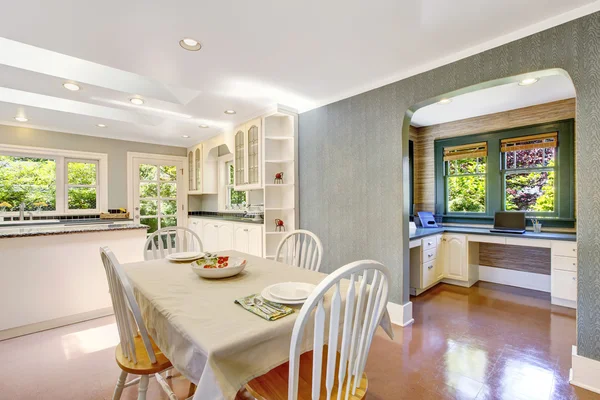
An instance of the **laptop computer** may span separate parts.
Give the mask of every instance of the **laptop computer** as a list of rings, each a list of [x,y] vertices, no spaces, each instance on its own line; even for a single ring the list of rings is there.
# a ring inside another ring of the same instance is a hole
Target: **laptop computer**
[[[496,212],[494,218],[494,228],[489,231],[491,232],[521,234],[525,233],[526,222],[525,217],[525,213],[521,212]]]

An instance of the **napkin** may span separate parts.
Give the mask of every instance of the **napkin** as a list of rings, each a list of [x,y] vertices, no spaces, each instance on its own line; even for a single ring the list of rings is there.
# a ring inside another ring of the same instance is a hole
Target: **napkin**
[[[245,309],[262,318],[270,321],[274,321],[294,313],[294,309],[281,304],[266,300],[257,294],[244,297],[235,300],[235,303],[239,304]],[[259,298],[264,303],[262,307],[259,307],[254,304],[254,298]],[[271,311],[271,309],[276,309],[277,311]],[[266,312],[268,309],[269,313]]]

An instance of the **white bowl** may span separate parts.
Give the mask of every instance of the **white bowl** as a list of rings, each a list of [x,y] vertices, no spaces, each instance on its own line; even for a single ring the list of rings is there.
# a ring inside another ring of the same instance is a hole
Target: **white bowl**
[[[229,257],[228,266],[221,268],[205,268],[204,266],[200,266],[196,263],[198,262],[202,263],[204,259],[201,259],[193,262],[191,265],[192,270],[200,277],[210,279],[217,279],[229,277],[234,276],[240,273],[245,268],[246,264],[246,260],[242,258],[236,257]]]

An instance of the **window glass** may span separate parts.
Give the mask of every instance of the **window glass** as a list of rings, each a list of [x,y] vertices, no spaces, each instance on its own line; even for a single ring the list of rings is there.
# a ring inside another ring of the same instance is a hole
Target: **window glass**
[[[226,168],[228,172],[227,196],[226,205],[226,209],[242,209],[246,201],[246,191],[236,191],[234,188],[234,176],[235,172],[233,162],[226,162]]]
[[[5,155],[0,155],[0,211],[19,211],[20,204],[24,202],[26,211],[56,211],[56,160],[47,158],[21,157]]]
[[[478,157],[456,160],[446,161],[447,212],[455,212],[486,213],[486,183],[487,157]]]
[[[67,161],[67,206],[69,210],[92,210],[97,208],[97,162],[88,161]]]
[[[537,149],[522,150],[504,153],[505,165],[504,175],[505,193],[505,210],[510,211],[545,212],[555,212],[556,172],[556,148],[541,148]]]

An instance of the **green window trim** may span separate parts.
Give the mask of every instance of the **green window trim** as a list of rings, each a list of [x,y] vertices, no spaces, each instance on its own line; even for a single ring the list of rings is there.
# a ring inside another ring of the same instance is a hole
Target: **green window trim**
[[[573,227],[575,222],[574,214],[574,119],[560,121],[510,129],[438,140],[434,140],[435,170],[435,213],[443,216],[445,222],[460,222],[484,224],[493,222],[494,212],[503,210],[505,198],[504,181],[503,156],[500,150],[500,140],[505,139],[533,135],[549,132],[558,132],[558,144],[556,158],[556,165],[557,173],[555,177],[556,192],[555,197],[555,212],[527,212],[527,217],[541,217],[545,226]],[[479,142],[487,142],[488,148],[486,182],[486,197],[485,212],[481,213],[472,212],[468,213],[456,212],[447,213],[446,184],[444,173],[445,165],[443,160],[445,147],[464,145]]]

